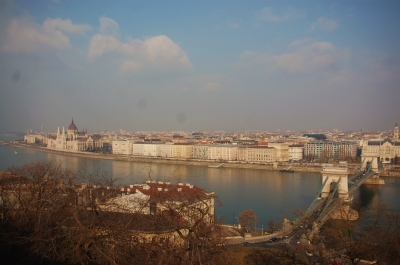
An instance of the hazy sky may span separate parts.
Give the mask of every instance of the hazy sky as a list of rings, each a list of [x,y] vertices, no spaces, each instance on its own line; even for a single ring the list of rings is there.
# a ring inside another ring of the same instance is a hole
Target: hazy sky
[[[90,132],[122,129],[130,131],[270,130],[358,130],[365,128],[372,130],[391,130],[396,122],[400,123],[400,1],[348,1],[237,1],[233,0],[127,1],[87,0],[83,1],[49,0],[0,0],[0,131],[41,131],[56,131],[57,126],[69,126],[72,117],[79,130],[86,129]]]

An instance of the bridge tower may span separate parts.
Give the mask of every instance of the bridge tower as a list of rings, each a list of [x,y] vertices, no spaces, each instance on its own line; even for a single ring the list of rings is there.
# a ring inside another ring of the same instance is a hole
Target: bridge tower
[[[346,200],[348,200],[349,197],[348,192],[348,172],[347,167],[324,167],[322,171],[322,183],[326,183],[325,184],[323,188],[322,187],[321,198],[324,198],[328,197],[331,192],[334,188],[334,185],[337,185],[337,189],[339,196],[339,198]]]
[[[375,154],[371,153],[365,153],[363,152],[361,156],[362,160],[361,168],[361,171],[365,170],[370,163],[371,167],[371,170],[376,173],[377,174],[375,174],[364,182],[366,184],[376,184],[381,185],[385,184],[385,183],[384,179],[380,178],[379,177],[378,158],[379,157]]]
[[[361,155],[361,162],[362,160],[361,170],[365,170],[367,166],[368,163],[371,163],[371,167],[372,171],[377,172],[378,172],[378,158],[377,154],[373,153],[369,153],[363,152]]]

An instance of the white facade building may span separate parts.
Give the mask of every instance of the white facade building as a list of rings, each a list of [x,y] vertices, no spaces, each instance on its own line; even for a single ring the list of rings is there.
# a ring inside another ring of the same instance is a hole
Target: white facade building
[[[288,151],[289,155],[289,160],[295,161],[299,161],[303,159],[304,146],[296,145],[289,145]]]
[[[398,159],[400,158],[400,141],[393,141],[386,139],[387,140],[379,141],[369,141],[364,144],[362,148],[362,154],[373,154],[379,157],[381,163],[393,163]]]
[[[276,149],[274,148],[269,147],[265,146],[245,146],[247,147],[242,147],[238,148],[237,157],[238,160],[241,161],[253,162],[264,163],[276,162]]]
[[[283,162],[285,162],[289,160],[289,144],[287,143],[270,143],[269,142],[268,147],[272,147],[276,149],[276,153],[275,155],[276,161]]]
[[[160,156],[160,145],[162,144],[143,144],[143,155],[145,156],[152,157],[156,157]]]
[[[144,156],[145,150],[145,144],[141,143],[134,143],[132,146],[132,155],[137,156]]]
[[[116,140],[112,141],[112,150],[113,154],[130,155],[132,155],[132,142],[128,140]]]
[[[191,158],[192,154],[192,145],[190,144],[174,144],[172,147],[173,157],[176,158],[180,158],[187,159]]]
[[[67,151],[74,151],[72,152],[81,151],[87,151],[91,150],[100,149],[104,146],[101,138],[92,136],[83,131],[79,133],[78,129],[72,119],[72,123],[69,126],[66,133],[64,127],[63,128],[62,133],[58,127],[57,134],[53,137],[49,137],[47,143],[47,148],[56,150]]]
[[[208,149],[208,159],[215,160],[225,160],[230,161],[237,160],[237,154],[238,146],[236,145],[210,145]]]
[[[173,144],[160,144],[160,157],[171,158],[173,157]]]

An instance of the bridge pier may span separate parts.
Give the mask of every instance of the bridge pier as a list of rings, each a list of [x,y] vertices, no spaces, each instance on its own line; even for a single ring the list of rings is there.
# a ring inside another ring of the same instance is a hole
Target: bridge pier
[[[373,176],[366,180],[365,180],[364,184],[383,185],[385,184],[385,183],[384,179],[380,178],[378,174],[377,174]]]
[[[346,204],[340,206],[331,216],[332,219],[349,220],[357,220],[359,216],[358,212],[355,210],[350,208],[350,205]]]

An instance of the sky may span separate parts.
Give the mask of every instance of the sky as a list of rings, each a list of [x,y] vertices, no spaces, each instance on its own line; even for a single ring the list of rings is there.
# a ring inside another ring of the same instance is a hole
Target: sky
[[[0,0],[0,132],[35,130],[55,133],[58,126],[69,127],[72,117],[79,130],[91,132],[110,131],[197,131],[223,130],[229,132],[246,130],[257,131],[362,130],[391,130],[400,119],[400,1],[359,1],[326,1],[178,0],[174,1],[42,0]]]

